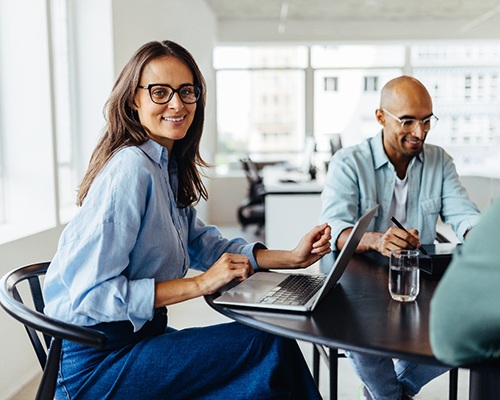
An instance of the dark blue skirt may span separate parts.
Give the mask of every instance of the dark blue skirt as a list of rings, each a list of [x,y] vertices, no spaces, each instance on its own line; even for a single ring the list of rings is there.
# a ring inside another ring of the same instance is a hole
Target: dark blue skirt
[[[158,310],[153,319],[135,333],[129,321],[99,324],[93,327],[107,334],[108,340],[105,349],[99,350],[66,341],[63,344],[56,399],[120,399],[129,400],[138,399],[167,400],[184,399],[302,399],[321,399],[297,343],[293,340],[282,338],[235,322],[205,327],[176,330],[168,327],[166,311]]]

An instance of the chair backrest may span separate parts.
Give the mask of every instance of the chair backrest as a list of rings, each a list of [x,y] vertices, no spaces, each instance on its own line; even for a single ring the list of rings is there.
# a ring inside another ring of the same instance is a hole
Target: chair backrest
[[[72,325],[49,317],[43,313],[44,303],[42,292],[41,278],[45,275],[50,263],[44,262],[18,268],[4,275],[0,281],[0,303],[7,313],[24,325],[43,371],[43,375],[38,390],[36,399],[53,399],[59,364],[62,340],[69,340],[80,344],[97,348],[103,348],[106,342],[106,334],[89,328]],[[33,309],[24,304],[18,289],[19,284],[25,280],[28,284],[31,294]]]
[[[263,179],[260,175],[259,171],[256,164],[249,158],[241,159],[240,161],[246,174],[247,179],[249,186],[249,198],[254,199],[259,198],[265,195],[265,188],[264,184]]]
[[[333,134],[330,139],[330,144],[331,154],[332,156],[339,150],[343,147],[342,143],[342,139],[341,134]]]

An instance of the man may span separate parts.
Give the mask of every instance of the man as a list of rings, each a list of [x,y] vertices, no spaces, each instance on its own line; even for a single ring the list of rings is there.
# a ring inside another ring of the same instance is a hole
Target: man
[[[378,211],[357,248],[358,252],[373,250],[387,256],[395,249],[415,249],[421,245],[434,242],[438,217],[451,225],[458,238],[462,240],[479,219],[479,210],[468,198],[465,188],[461,185],[451,157],[440,147],[424,143],[428,133],[438,120],[433,114],[431,97],[422,83],[412,77],[402,76],[388,82],[381,91],[380,108],[375,111],[376,120],[382,125],[381,133],[356,146],[345,148],[337,152],[331,159],[322,196],[323,205],[321,220],[329,223],[332,228],[332,241],[334,250],[340,251],[357,219],[367,210],[378,204]],[[447,370],[440,367],[425,366],[401,361],[394,365],[391,359],[369,356],[350,352],[348,356],[372,398],[397,400],[415,395],[425,383]],[[396,227],[390,220],[393,215],[403,226],[411,228],[407,231]]]

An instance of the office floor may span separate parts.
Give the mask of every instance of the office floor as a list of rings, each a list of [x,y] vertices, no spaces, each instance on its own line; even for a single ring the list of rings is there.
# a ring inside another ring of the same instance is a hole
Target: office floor
[[[230,320],[219,314],[206,305],[202,298],[197,298],[169,308],[169,322],[178,329],[195,325],[202,326],[226,322]],[[358,400],[361,383],[352,370],[348,360],[339,359],[339,400]],[[448,400],[448,388],[449,378],[446,374],[437,378],[424,387],[419,395],[414,400]],[[244,236],[248,241],[263,240],[252,235],[254,230],[250,228],[243,232],[237,227],[221,227],[222,232],[226,237]],[[468,399],[468,370],[459,370],[458,400],[464,400]],[[25,400],[34,399],[39,377],[28,386],[10,400]],[[328,383],[328,371],[326,366],[322,361],[320,371],[320,391],[325,400],[329,400]],[[298,342],[308,363],[312,362],[312,345],[304,342]]]

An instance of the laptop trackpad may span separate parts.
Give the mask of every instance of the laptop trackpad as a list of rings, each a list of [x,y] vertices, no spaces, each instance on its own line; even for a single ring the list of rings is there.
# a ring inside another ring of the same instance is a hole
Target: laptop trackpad
[[[286,274],[262,272],[258,272],[240,283],[222,295],[227,298],[227,296],[236,297],[242,296],[247,299],[250,297],[259,299],[270,290],[274,288],[278,284],[285,279],[288,275]]]

